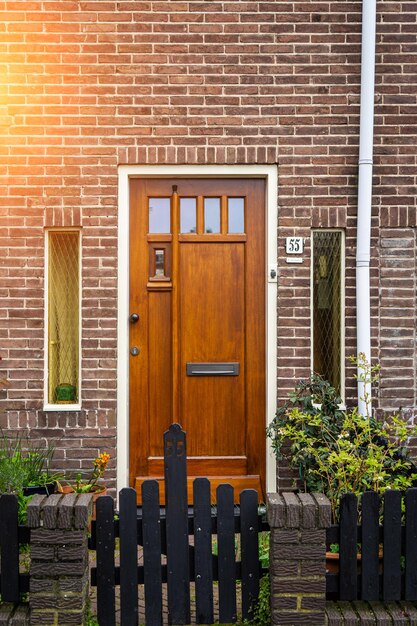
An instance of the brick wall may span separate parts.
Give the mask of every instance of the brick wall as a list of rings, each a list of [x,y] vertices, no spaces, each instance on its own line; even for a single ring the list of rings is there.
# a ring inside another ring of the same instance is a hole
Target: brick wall
[[[116,344],[117,164],[195,164],[278,163],[279,263],[278,389],[281,398],[310,367],[310,294],[309,239],[311,227],[340,227],[346,229],[346,354],[355,353],[355,297],[354,276],[360,61],[361,2],[255,1],[79,1],[20,0],[0,3],[1,84],[0,89],[0,224],[1,364],[10,382],[6,400],[7,415],[0,417],[2,427],[30,430],[41,437],[66,437],[57,457],[71,469],[87,468],[98,447],[114,452],[116,393]],[[416,407],[415,344],[415,279],[416,177],[416,6],[412,1],[378,1],[376,105],[372,280],[373,356],[382,358],[384,382],[381,387],[379,405]],[[43,413],[44,261],[44,227],[66,225],[83,227],[83,410],[78,413]],[[308,238],[303,266],[286,266],[284,259],[284,238],[290,234]],[[399,265],[407,249],[408,284],[401,290],[391,263],[396,249]],[[352,399],[356,393],[351,368],[347,368],[347,396]],[[402,354],[395,350],[397,338],[407,344]],[[398,372],[407,376],[407,385],[397,385]],[[408,245],[390,246],[404,235]]]
[[[301,494],[299,498],[295,493],[285,493],[281,494],[268,494],[267,515],[271,533],[270,538],[270,557],[271,625],[322,624],[328,623],[325,617],[326,593],[326,568],[325,563],[326,541],[326,529],[331,524],[331,512],[329,500],[321,494]]]
[[[415,392],[416,370],[416,275],[416,228],[400,228],[380,228],[380,360],[382,372],[388,372],[381,378],[379,391],[382,407],[398,410],[401,406],[407,408],[415,406],[416,400]]]

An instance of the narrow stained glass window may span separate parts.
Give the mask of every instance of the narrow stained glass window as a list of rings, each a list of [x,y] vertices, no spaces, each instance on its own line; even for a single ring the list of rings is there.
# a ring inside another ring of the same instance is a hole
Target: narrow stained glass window
[[[245,229],[244,222],[244,198],[236,198],[228,197],[228,233],[244,233]]]
[[[341,393],[342,347],[342,321],[341,317],[342,279],[342,231],[313,231],[313,369],[327,380]]]
[[[50,231],[48,236],[48,357],[48,379],[47,400],[48,404],[78,404],[80,396],[79,385],[79,355],[80,333],[79,315],[80,281],[79,275],[80,271],[79,249],[80,235],[78,231]]]
[[[170,233],[171,226],[170,223],[170,198],[149,198],[149,233]]]
[[[204,198],[204,233],[220,233],[220,198]]]
[[[196,198],[180,198],[180,233],[196,233]]]

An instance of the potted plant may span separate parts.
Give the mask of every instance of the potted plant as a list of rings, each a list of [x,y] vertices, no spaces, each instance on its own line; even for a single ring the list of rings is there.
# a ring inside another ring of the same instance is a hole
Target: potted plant
[[[95,519],[95,504],[98,497],[107,494],[107,487],[102,484],[98,484],[98,482],[103,476],[111,456],[105,452],[100,452],[96,458],[92,461],[93,465],[93,468],[89,477],[83,480],[81,473],[78,473],[75,478],[74,482],[64,485],[58,482],[58,491],[62,493],[93,493],[93,519]]]
[[[417,427],[409,425],[401,414],[391,416],[383,422],[373,417],[363,417],[357,409],[341,410],[341,400],[335,389],[318,375],[313,374],[305,381],[300,381],[287,401],[279,410],[268,428],[268,436],[272,438],[272,444],[278,460],[286,459],[292,467],[296,468],[305,492],[324,492],[330,500],[333,522],[338,523],[340,497],[345,493],[352,492],[358,496],[371,489],[381,494],[388,489],[405,490],[417,483],[417,469],[410,458],[406,445],[409,438],[417,434]],[[370,367],[363,355],[359,355],[359,366],[363,382],[377,381],[379,366]],[[365,398],[367,405],[370,398]]]
[[[27,505],[31,497],[36,493],[48,495],[54,492],[56,487],[56,481],[61,478],[61,474],[53,473],[50,468],[51,463],[55,450],[55,445],[51,444],[45,447],[40,444],[35,444],[28,438],[18,434],[13,437],[7,436],[2,432],[0,439],[0,493],[13,493],[17,495],[19,504],[19,518],[23,523]]]
[[[55,451],[55,444],[50,444],[45,447],[39,443],[33,443],[30,439],[19,434],[13,437],[7,436],[2,432],[0,439],[0,492],[7,492],[23,490],[27,496],[36,493],[53,493],[55,489],[55,483],[62,475],[51,471],[51,464]]]

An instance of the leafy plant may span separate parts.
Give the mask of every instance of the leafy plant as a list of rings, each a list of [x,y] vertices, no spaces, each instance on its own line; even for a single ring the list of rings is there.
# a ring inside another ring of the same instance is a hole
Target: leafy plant
[[[107,467],[110,457],[109,453],[101,452],[93,461],[93,469],[89,478],[87,481],[83,481],[81,473],[76,474],[75,484],[71,485],[75,493],[89,493],[95,491],[98,486],[97,484],[99,479],[102,478]]]
[[[266,626],[270,625],[271,621],[270,604],[270,582],[269,575],[264,575],[260,581],[260,589],[259,593],[258,600],[255,605],[253,611],[253,619],[252,621],[255,626]]]
[[[39,485],[43,486],[58,479],[60,475],[52,473],[50,469],[50,465],[55,451],[55,447],[52,443],[45,448],[40,444],[35,444],[27,438],[19,434],[13,437],[7,436],[2,431],[0,439],[0,493],[18,493],[22,491],[24,487]]]
[[[0,493],[23,493],[23,489],[25,481],[25,478],[22,466],[18,458],[8,458],[0,456]]]
[[[90,601],[89,603],[88,601],[87,609],[85,617],[85,626],[99,626],[96,615],[93,614]]]
[[[306,491],[323,491],[328,497],[332,506],[333,519],[337,520],[340,495],[349,492],[359,495],[368,489],[382,493],[387,489],[405,489],[413,485],[417,479],[417,469],[409,457],[406,445],[409,438],[417,434],[417,427],[409,425],[401,415],[395,415],[383,423],[374,418],[361,416],[356,408],[345,411],[340,408],[341,399],[333,387],[315,373],[307,380],[299,383],[287,402],[279,409],[275,418],[268,428],[268,434],[272,440],[277,459],[287,459],[291,466],[297,468]],[[358,360],[361,380],[367,382],[377,380],[378,366],[371,368],[362,354]],[[369,407],[369,398],[365,397],[365,403]]]
[[[262,569],[268,569],[269,565],[269,557],[270,535],[270,531],[266,531],[259,534],[259,559],[261,563]]]
[[[258,597],[254,603],[251,612],[252,617],[249,619],[241,620],[237,622],[238,626],[269,626],[271,622],[270,609],[270,593],[269,574],[265,574],[260,580],[259,593]],[[269,565],[269,555],[270,535],[270,531],[267,531],[259,533],[259,559],[262,565],[263,570],[268,569]]]
[[[55,450],[54,445],[50,445],[45,448],[39,444],[35,444],[28,439],[19,434],[13,437],[8,437],[2,432],[0,439],[0,493],[13,493],[17,495],[18,501],[18,515],[19,523],[25,523],[27,506],[32,496],[25,495],[25,488],[32,486],[45,486],[57,480],[62,475],[51,473],[50,466]]]
[[[252,618],[243,620],[237,622],[237,626],[270,626],[271,622],[270,601],[270,581],[268,573],[260,579],[260,587],[258,599],[254,604],[252,610]]]
[[[272,447],[278,461],[285,459],[289,460],[292,467],[298,470],[299,478],[303,482],[305,491],[319,491],[321,487],[321,482],[309,469],[315,466],[315,454],[311,452],[310,447],[307,443],[321,445],[331,445],[334,438],[338,436],[344,417],[344,412],[340,407],[342,400],[334,388],[318,374],[312,373],[308,379],[299,381],[294,390],[288,394],[288,400],[278,408],[275,417],[267,428],[267,435],[272,441]],[[303,414],[302,427],[299,439],[295,435],[295,430],[299,425],[298,415]],[[321,420],[317,425],[315,419],[318,414]]]

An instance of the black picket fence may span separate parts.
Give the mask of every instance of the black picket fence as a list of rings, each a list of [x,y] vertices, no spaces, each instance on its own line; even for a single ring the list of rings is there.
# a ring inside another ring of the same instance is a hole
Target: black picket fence
[[[244,618],[250,616],[251,609],[258,596],[262,567],[259,558],[258,540],[260,532],[269,529],[259,511],[257,491],[245,489],[240,495],[240,506],[235,508],[233,487],[227,484],[218,486],[216,505],[211,504],[209,479],[195,478],[193,486],[193,506],[189,509],[187,498],[186,450],[185,433],[175,423],[164,436],[166,505],[161,509],[158,481],[148,480],[142,486],[142,508],[139,515],[136,504],[136,491],[124,488],[119,495],[118,519],[114,519],[113,499],[105,495],[97,500],[97,518],[92,530],[91,547],[96,550],[97,564],[92,570],[91,582],[97,589],[97,613],[100,626],[113,626],[116,622],[116,587],[119,586],[120,604],[120,619],[122,624],[138,624],[138,585],[144,585],[144,610],[146,626],[163,624],[163,585],[166,584],[168,619],[170,624],[190,624],[191,602],[190,583],[193,583],[194,615],[196,624],[212,624],[214,620],[214,595],[217,596],[219,623],[231,623],[237,619],[237,586],[241,591],[241,613]],[[115,559],[115,537],[119,537],[119,565]]]
[[[30,542],[30,529],[23,526],[19,526],[18,519],[18,501],[16,496],[12,494],[3,494],[0,498],[0,595],[3,602],[18,602],[22,593],[26,593],[29,589],[29,573],[20,573],[20,547]]]
[[[327,529],[327,547],[331,544],[339,544],[339,572],[326,574],[327,588],[327,597],[331,599],[378,601],[417,601],[417,488],[412,488],[406,491],[404,498],[400,491],[387,491],[381,498],[376,492],[367,492],[361,497],[358,522],[358,500],[354,494],[347,494],[342,497],[340,505],[340,524]]]

